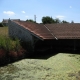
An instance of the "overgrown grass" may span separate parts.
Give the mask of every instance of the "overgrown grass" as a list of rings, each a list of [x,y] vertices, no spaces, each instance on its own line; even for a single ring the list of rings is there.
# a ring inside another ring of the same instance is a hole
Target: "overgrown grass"
[[[0,27],[0,36],[8,36],[8,27]]]
[[[7,51],[13,50],[18,51],[18,50],[20,47],[20,43],[18,39],[12,40],[11,38],[4,36],[0,36],[0,47],[1,49],[5,49]]]
[[[20,43],[18,39],[16,38],[15,40],[11,39],[8,35],[8,27],[0,27],[0,49],[5,49],[6,51],[15,50],[13,51],[18,51],[18,49],[20,49],[21,45],[20,47]]]

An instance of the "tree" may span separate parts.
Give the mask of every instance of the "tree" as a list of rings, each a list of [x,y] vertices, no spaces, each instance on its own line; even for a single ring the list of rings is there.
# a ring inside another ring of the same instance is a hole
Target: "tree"
[[[63,19],[62,23],[70,23],[68,22],[64,20]]]
[[[31,19],[28,19],[25,21],[30,22],[34,22],[35,24],[35,21]]]
[[[57,17],[55,20],[55,23],[61,23],[61,22]]]
[[[73,19],[71,22],[72,23],[74,23]]]
[[[44,17],[42,17],[42,23],[45,24],[50,24],[55,22],[53,18],[48,16]]]

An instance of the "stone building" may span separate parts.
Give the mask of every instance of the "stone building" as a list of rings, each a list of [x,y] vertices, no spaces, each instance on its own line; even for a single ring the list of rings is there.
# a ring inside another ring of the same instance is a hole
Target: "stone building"
[[[9,19],[3,19],[2,23],[4,26],[8,26],[8,21]],[[20,19],[11,19],[13,21],[20,21]]]

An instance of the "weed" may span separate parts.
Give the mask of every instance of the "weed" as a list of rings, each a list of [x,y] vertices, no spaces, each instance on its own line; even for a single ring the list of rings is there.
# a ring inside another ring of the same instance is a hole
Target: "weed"
[[[0,36],[0,48],[5,49],[8,53],[10,50],[14,50],[18,51],[20,47],[20,43],[18,39],[14,40],[13,40],[10,38],[6,36]]]

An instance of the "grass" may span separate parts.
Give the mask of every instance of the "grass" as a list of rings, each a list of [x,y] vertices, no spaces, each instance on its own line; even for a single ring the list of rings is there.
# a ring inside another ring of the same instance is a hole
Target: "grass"
[[[8,36],[8,27],[0,27],[0,36]]]
[[[10,38],[6,36],[0,36],[0,48],[5,50],[8,51],[12,50],[17,51],[18,51],[18,50],[20,47],[20,43],[18,39],[14,40],[13,40]]]
[[[59,53],[54,56],[53,55],[49,58],[45,60],[43,59],[24,59],[20,61],[16,62],[5,67],[0,68],[0,78],[1,80],[5,80],[7,77],[7,80],[80,80],[80,63],[76,57],[71,57],[68,55],[73,55],[73,54]],[[80,57],[80,55],[75,54],[76,55]]]
[[[9,37],[8,32],[8,27],[0,27],[0,66],[8,64],[11,62],[13,62],[23,58],[24,57],[26,56],[24,56],[26,51],[24,50],[20,44],[20,43],[19,39],[15,38],[13,41],[13,39]]]
[[[18,39],[12,40],[8,35],[8,27],[0,27],[0,47],[1,49],[5,49],[6,51],[15,50],[17,51],[20,47],[20,43]]]

